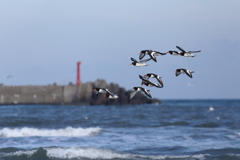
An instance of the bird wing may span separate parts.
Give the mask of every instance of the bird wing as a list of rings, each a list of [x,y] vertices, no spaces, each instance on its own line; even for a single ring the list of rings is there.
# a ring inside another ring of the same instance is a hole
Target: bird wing
[[[141,89],[145,94],[146,95],[151,98],[152,98],[151,94],[148,92],[151,90],[146,90],[146,89],[141,87]]]
[[[162,88],[160,85],[153,82],[149,80],[145,80],[148,81],[146,82],[152,85],[153,86],[160,88]]]
[[[202,51],[200,50],[198,51],[188,51],[188,53],[197,53]]]
[[[139,59],[141,60],[145,55],[145,53],[140,52]]]
[[[190,71],[188,70],[183,70],[191,79],[192,77],[192,75]]]
[[[111,96],[115,95],[107,89],[105,89],[107,94],[111,95]]]
[[[157,61],[157,60],[154,54],[156,52],[150,52],[149,55],[153,61],[154,60],[156,63]]]
[[[162,53],[158,51],[154,51],[155,53],[154,54],[155,56],[162,55],[166,55],[168,53]]]
[[[143,76],[139,75],[139,78],[143,80],[143,81],[147,81],[147,79]]]
[[[131,57],[131,60],[135,62],[137,62],[137,60]]]
[[[142,78],[142,84],[147,83],[151,84],[152,86],[159,87],[159,85],[151,81],[140,75],[139,76],[141,80]]]
[[[159,83],[162,87],[164,86],[162,81],[160,77],[158,75],[156,78]]]
[[[150,59],[147,59],[139,61],[139,63],[144,63],[152,59],[153,58],[148,58]]]
[[[187,52],[185,50],[178,46],[176,46],[177,48],[183,52]]]
[[[147,74],[143,76],[145,79],[149,79],[150,78]]]
[[[130,95],[129,100],[133,98],[138,91],[134,90],[135,91],[132,91]]]

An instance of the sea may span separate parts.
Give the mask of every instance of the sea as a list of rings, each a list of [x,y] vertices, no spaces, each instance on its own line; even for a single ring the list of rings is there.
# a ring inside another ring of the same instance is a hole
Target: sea
[[[162,100],[162,103],[156,104],[128,105],[96,105],[92,106],[76,105],[4,105],[0,106],[0,160],[240,160],[240,100],[226,99],[202,100]]]

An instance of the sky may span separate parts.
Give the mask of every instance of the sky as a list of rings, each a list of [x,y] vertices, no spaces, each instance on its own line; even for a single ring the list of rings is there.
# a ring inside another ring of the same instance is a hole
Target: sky
[[[104,79],[109,83],[116,83],[128,90],[141,84],[139,76],[148,73],[155,73],[162,77],[164,88],[144,87],[150,90],[153,98],[166,99],[240,99],[240,0],[214,0],[210,1],[204,0],[171,0],[167,1],[151,0],[127,0],[115,1],[109,0],[93,1],[73,0],[69,1],[57,0],[43,0],[39,1],[21,0],[0,1],[0,65],[1,71],[0,82],[6,86],[31,85],[46,85],[55,83],[66,86],[69,82],[76,83],[76,63],[81,60],[81,83],[93,82],[99,79]],[[157,57],[157,62],[151,61],[147,62],[150,66],[142,67],[137,67],[130,65],[132,57],[138,60],[140,50],[150,49],[166,53],[170,50],[177,50],[176,45],[186,50],[202,50],[193,57],[187,57],[167,55]],[[174,71],[179,68],[184,68],[194,71],[192,79],[183,74],[176,77]]]

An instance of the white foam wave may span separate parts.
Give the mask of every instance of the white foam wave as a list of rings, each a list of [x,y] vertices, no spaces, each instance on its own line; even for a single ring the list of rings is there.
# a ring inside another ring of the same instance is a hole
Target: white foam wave
[[[91,135],[99,133],[101,130],[102,129],[97,127],[95,128],[86,128],[86,129],[79,127],[81,128],[77,128],[67,127],[63,129],[42,129],[23,127],[25,128],[16,128],[10,129],[12,128],[6,128],[0,129],[0,137],[19,137],[38,136],[48,137],[53,136],[61,136],[72,137],[91,136]]]
[[[176,158],[196,158],[200,159],[204,157],[204,155],[188,155],[178,156],[160,155],[156,156],[146,155],[141,155],[122,153],[118,153],[111,150],[106,149],[88,148],[77,147],[73,147],[71,148],[48,148],[47,151],[47,156],[51,158],[55,158],[70,159],[75,158],[79,159],[83,158],[94,159],[157,159]]]
[[[189,158],[193,159],[194,158],[198,159],[203,160],[207,154],[191,155],[172,156],[168,155],[156,155],[158,156],[144,155],[131,154],[123,153],[118,153],[111,150],[106,149],[88,148],[77,147],[65,148],[55,147],[53,148],[45,148],[43,149],[47,151],[47,155],[49,158],[66,159],[80,159],[84,158],[91,159],[159,159],[159,160],[171,158],[176,159]],[[33,154],[37,152],[37,150],[31,150],[27,151],[19,151],[11,153],[1,154],[5,157],[6,156],[20,156],[24,154],[28,156],[29,157],[33,155]]]

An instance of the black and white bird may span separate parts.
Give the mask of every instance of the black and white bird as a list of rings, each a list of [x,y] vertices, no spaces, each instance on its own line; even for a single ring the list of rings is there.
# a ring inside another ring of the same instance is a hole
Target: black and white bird
[[[102,94],[106,94],[108,89],[100,88],[94,88],[93,91],[94,92],[97,94],[102,93]]]
[[[145,55],[149,55],[151,59],[155,61],[156,63],[157,61],[157,60],[155,56],[167,55],[165,54],[167,53],[162,53],[157,51],[149,50],[143,50],[138,54],[140,54],[139,57],[140,61]]]
[[[176,46],[181,52],[178,54],[185,57],[195,57],[195,55],[191,53],[196,53],[201,52],[201,50],[197,51],[186,51],[180,47],[178,46]]]
[[[104,97],[109,97],[107,98],[113,99],[120,98],[115,94],[114,94],[107,89],[101,88],[96,88],[92,90],[97,94],[101,93],[104,94]]]
[[[131,58],[132,62],[133,61],[130,65],[133,65],[137,67],[147,66],[148,65],[144,62],[146,62],[150,60],[151,60],[151,58],[139,61],[135,60],[137,59]]]
[[[185,74],[191,78],[192,78],[192,73],[194,73],[194,71],[191,71],[186,69],[180,68],[181,69],[177,69],[173,72],[176,72],[175,75],[178,76],[181,74]]]
[[[151,78],[155,78],[159,83],[162,87],[164,86],[162,80],[161,81],[162,76],[161,78],[160,76],[153,73],[149,73],[145,75],[144,74],[144,78],[148,79]]]
[[[153,82],[149,80],[143,76],[139,75],[139,78],[143,80],[142,81],[141,85],[145,85],[149,87],[153,87],[153,86],[158,88],[162,88],[163,86],[159,84]]]
[[[108,90],[107,89],[107,93],[103,96],[108,98],[111,99],[115,99],[119,98],[117,94],[114,94]]]
[[[130,95],[129,100],[133,98],[137,92],[144,92],[144,94],[151,98],[152,98],[151,94],[148,92],[151,90],[146,90],[145,88],[139,87],[134,87],[132,88],[133,90]]]
[[[178,51],[173,51],[171,50],[166,53],[167,54],[168,53],[172,55],[177,56],[180,54]]]

